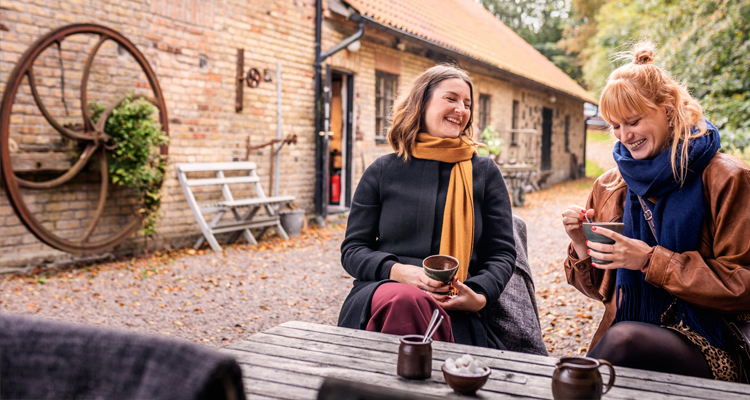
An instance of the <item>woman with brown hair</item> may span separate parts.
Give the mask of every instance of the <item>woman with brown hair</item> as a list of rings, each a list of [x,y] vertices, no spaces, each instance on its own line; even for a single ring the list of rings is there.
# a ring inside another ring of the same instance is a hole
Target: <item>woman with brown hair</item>
[[[720,153],[720,137],[716,127],[704,119],[702,109],[696,100],[664,70],[652,64],[655,47],[650,42],[641,42],[627,55],[633,61],[611,72],[601,96],[600,110],[617,140],[613,153],[617,166],[597,179],[585,207],[571,206],[562,213],[562,222],[572,241],[565,266],[568,281],[586,295],[604,303],[605,313],[589,348],[589,356],[607,360],[616,365],[732,381],[738,381],[737,354],[722,320],[750,311],[750,229],[750,168],[739,159]],[[586,216],[600,222],[623,221],[625,226],[622,235],[600,227],[595,231],[615,240],[613,245],[588,242],[580,226]],[[590,256],[608,262],[594,264]]]
[[[450,65],[436,65],[418,76],[407,93],[395,105],[393,124],[388,134],[389,142],[396,152],[377,159],[364,173],[353,197],[345,239],[342,244],[342,266],[355,279],[353,289],[343,304],[338,326],[397,334],[420,334],[425,331],[433,310],[438,310],[447,320],[435,334],[434,339],[504,349],[502,342],[487,327],[486,319],[479,317],[487,307],[496,302],[514,271],[516,254],[509,196],[498,167],[491,159],[477,155],[472,138],[473,86],[465,72]],[[421,267],[423,258],[436,254],[452,255],[459,260],[459,271],[450,286],[427,277]],[[455,294],[447,294],[452,285]]]

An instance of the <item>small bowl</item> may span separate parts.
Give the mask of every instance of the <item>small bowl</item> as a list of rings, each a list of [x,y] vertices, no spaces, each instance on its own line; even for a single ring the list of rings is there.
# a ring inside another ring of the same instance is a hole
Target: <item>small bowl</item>
[[[449,285],[457,271],[459,264],[458,260],[452,256],[444,255],[433,255],[423,259],[423,269],[426,275],[430,278],[442,282]]]
[[[483,375],[471,376],[453,374],[446,369],[445,364],[443,364],[441,368],[443,372],[444,378],[447,383],[457,394],[466,395],[473,395],[486,383],[491,372],[490,368],[486,366],[486,371]]]
[[[583,223],[582,225],[585,235],[589,241],[598,243],[609,244],[613,244],[616,242],[608,237],[592,231],[592,227],[600,227],[611,230],[620,234],[622,234],[624,227],[624,223],[612,222],[608,223],[602,222],[595,222],[593,223]],[[592,257],[592,261],[599,264],[608,264],[612,262],[603,260]]]

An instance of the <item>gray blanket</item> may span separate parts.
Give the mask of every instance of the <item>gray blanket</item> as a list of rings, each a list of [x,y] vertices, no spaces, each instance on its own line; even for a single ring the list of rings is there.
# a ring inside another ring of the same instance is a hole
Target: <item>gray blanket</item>
[[[537,306],[535,299],[535,290],[527,255],[527,233],[525,221],[513,214],[514,236],[517,254],[515,271],[500,297],[498,302],[485,313],[489,321],[490,327],[509,350],[534,354],[547,355],[547,351],[542,339]]]
[[[0,397],[4,399],[180,399],[245,399],[240,368],[236,361],[229,356],[208,348],[178,340],[70,324],[14,315],[0,314]]]

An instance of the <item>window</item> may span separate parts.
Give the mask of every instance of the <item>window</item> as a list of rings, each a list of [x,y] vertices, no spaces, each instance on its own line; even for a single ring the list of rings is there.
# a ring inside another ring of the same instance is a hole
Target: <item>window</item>
[[[514,99],[512,106],[512,112],[511,129],[518,129],[518,122],[519,118],[518,114],[519,110],[519,101],[515,100]],[[512,131],[511,140],[512,144],[517,142],[517,133]]]
[[[478,116],[479,128],[480,133],[488,126],[490,125],[491,105],[491,96],[484,94],[480,94],[479,99],[479,112]]]
[[[398,82],[398,76],[380,71],[376,71],[375,105],[376,109],[375,113],[376,119],[376,142],[380,144],[387,143],[387,133],[392,123],[391,117],[393,105],[395,100]]]
[[[565,150],[566,152],[570,152],[569,143],[569,136],[570,120],[570,116],[566,114],[565,118],[564,131],[564,144]]]

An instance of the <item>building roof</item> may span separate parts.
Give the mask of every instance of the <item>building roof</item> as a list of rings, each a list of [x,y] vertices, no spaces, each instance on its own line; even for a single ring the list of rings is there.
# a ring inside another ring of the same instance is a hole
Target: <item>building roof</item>
[[[483,7],[474,0],[344,0],[360,13],[384,26],[404,32],[454,52],[462,54],[518,76],[524,77],[587,102],[598,103],[596,99],[566,74]]]

